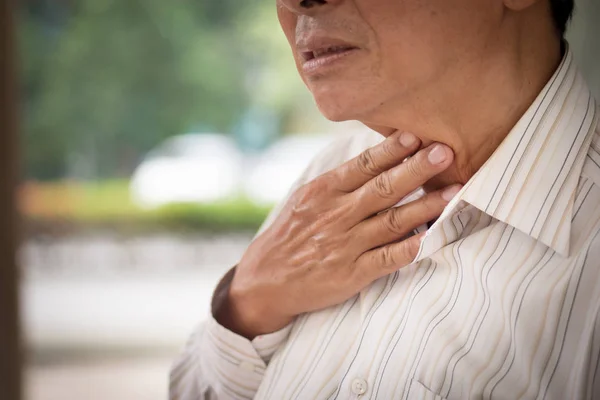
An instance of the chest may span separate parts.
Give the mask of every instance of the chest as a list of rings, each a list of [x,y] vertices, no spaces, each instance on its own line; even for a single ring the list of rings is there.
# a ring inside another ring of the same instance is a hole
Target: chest
[[[562,398],[551,395],[566,390],[580,390],[584,383],[596,318],[597,272],[582,258],[565,259],[515,229],[501,223],[491,223],[484,228],[446,246],[422,261],[376,282],[369,288],[340,306],[303,316],[298,319],[288,342],[278,351],[269,367],[258,397],[277,398],[467,399],[472,398]],[[457,226],[457,232],[469,226]]]

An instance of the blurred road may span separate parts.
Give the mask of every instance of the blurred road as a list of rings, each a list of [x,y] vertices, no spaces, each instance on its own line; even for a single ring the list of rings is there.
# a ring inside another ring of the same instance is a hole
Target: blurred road
[[[169,366],[172,360],[166,357],[156,358],[97,360],[90,362],[53,365],[35,365],[28,368],[26,375],[26,398],[30,400],[157,400],[165,400],[167,396],[167,383]]]
[[[23,268],[22,294],[23,318],[29,357],[27,376],[28,400],[114,399],[141,400],[165,399],[169,364],[196,324],[207,316],[212,290],[223,273],[238,261],[251,239],[248,235],[213,237],[158,236],[128,239],[103,235],[31,241],[23,247],[21,256]]]

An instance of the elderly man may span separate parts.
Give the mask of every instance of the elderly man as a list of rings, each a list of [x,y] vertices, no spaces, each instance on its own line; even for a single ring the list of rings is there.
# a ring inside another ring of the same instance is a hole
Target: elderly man
[[[214,293],[212,315],[193,336],[171,372],[171,399],[596,399],[600,398],[600,137],[596,102],[579,74],[563,35],[574,4],[571,0],[277,0],[278,15],[302,77],[324,115],[333,120],[358,120],[374,130],[336,143],[316,158],[283,204],[275,209],[236,267],[225,276]]]

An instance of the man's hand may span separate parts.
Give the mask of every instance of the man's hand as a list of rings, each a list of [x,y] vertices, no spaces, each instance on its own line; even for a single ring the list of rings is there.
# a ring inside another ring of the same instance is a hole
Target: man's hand
[[[414,154],[421,144],[414,135],[398,132],[344,164],[301,187],[293,194],[273,224],[249,246],[236,269],[224,302],[217,308],[215,318],[226,327],[248,338],[276,331],[284,327],[300,314],[325,308],[346,301],[375,280],[411,263],[415,258],[420,246],[421,235],[404,238],[417,227],[439,216],[448,202],[459,190],[461,186],[452,186],[442,191],[432,192],[417,200],[400,207],[394,207],[401,199],[450,166],[453,160],[453,152],[449,147],[436,143]]]

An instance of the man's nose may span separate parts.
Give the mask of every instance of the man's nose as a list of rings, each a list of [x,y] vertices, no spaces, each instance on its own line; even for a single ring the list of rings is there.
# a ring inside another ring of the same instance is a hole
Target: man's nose
[[[313,14],[340,3],[344,0],[280,0],[282,5],[287,8],[291,11],[297,14]]]

